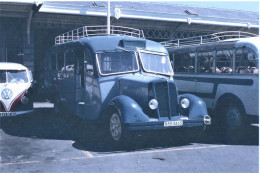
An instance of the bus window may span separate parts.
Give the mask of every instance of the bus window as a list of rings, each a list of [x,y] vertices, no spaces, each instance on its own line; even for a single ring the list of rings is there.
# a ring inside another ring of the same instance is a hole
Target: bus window
[[[257,65],[256,58],[252,50],[245,48],[241,48],[236,50],[235,59],[235,63],[236,73],[242,73],[240,74],[249,73],[258,74],[258,70]]]
[[[70,52],[67,52],[65,58],[66,56],[65,61],[65,66],[64,70],[66,74],[66,77],[69,78],[74,78],[74,63],[75,61],[73,56],[73,52],[72,51],[68,51]]]
[[[216,73],[233,73],[233,51],[231,50],[220,50],[216,52]]]
[[[84,59],[85,63],[86,67],[85,66],[86,72],[88,75],[93,75],[93,71],[94,73],[93,68],[92,57],[90,51],[87,49],[86,48],[85,55],[85,61]]]
[[[194,73],[195,71],[195,53],[184,53],[180,54],[175,54],[174,57],[174,72],[179,72]]]
[[[200,52],[199,54],[198,52],[198,57],[197,72],[200,73],[213,73],[213,53],[211,52]]]

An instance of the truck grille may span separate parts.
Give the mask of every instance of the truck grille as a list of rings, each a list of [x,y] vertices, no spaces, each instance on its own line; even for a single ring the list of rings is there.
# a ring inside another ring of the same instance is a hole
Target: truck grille
[[[171,82],[163,82],[159,83],[156,83],[155,86],[155,90],[156,98],[158,102],[159,115],[157,116],[163,117],[177,116],[177,105],[178,104],[177,99],[178,98],[175,84]]]
[[[169,106],[168,95],[168,90],[167,83],[159,83],[155,85],[155,89],[157,100],[159,104],[158,105],[160,116],[161,117],[168,117],[170,114]]]

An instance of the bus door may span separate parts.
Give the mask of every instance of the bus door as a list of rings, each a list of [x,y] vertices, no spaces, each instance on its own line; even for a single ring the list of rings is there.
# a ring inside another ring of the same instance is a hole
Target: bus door
[[[85,106],[85,83],[84,64],[84,49],[77,49],[79,50],[75,50],[76,67],[75,82],[75,114],[79,116],[82,116],[84,112]]]
[[[64,66],[61,70],[60,77],[61,77],[61,81],[59,91],[61,99],[63,105],[62,106],[64,107],[68,110],[72,112],[74,111],[75,107],[75,98],[75,62],[72,49],[69,51],[65,52],[64,61]]]

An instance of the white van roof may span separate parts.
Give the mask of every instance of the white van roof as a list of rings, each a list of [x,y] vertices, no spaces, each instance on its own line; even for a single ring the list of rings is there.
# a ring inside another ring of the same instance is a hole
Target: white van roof
[[[21,64],[16,63],[4,62],[0,62],[0,70],[27,70],[27,68]]]

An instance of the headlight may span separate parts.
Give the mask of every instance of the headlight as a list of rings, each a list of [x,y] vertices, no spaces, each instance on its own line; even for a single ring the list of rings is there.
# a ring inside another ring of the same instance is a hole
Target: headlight
[[[25,96],[23,96],[21,100],[21,101],[23,104],[27,104],[29,101],[29,99]]]
[[[157,100],[153,99],[151,101],[150,99],[149,105],[150,109],[154,110],[158,107],[158,103]]]
[[[183,98],[181,101],[181,104],[182,108],[186,109],[187,108],[188,108],[190,103],[188,99],[187,98]]]

